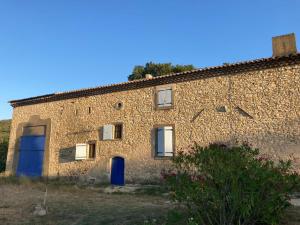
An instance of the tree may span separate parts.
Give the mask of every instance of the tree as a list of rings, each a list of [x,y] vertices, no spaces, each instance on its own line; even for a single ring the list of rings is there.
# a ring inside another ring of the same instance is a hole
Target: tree
[[[187,71],[195,69],[196,68],[192,65],[173,65],[170,63],[156,63],[150,62],[145,64],[145,66],[139,65],[135,66],[133,70],[131,75],[128,76],[128,80],[133,80],[146,78],[145,77],[146,74],[150,74],[155,77],[173,73],[175,73]]]
[[[8,147],[8,141],[9,140],[5,139],[1,141],[0,142],[0,172],[5,171],[6,162]]]

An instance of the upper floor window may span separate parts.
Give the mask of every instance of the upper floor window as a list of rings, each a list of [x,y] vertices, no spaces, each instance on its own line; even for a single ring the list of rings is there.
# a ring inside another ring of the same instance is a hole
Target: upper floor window
[[[156,96],[157,96],[156,100],[156,104],[158,109],[163,108],[169,108],[173,106],[173,91],[171,86],[167,87],[158,87],[157,89]]]
[[[161,157],[169,156],[173,156],[174,150],[173,130],[173,127],[171,126],[166,126],[162,127],[156,128],[155,141],[155,155]]]
[[[103,128],[103,140],[107,140],[122,139],[123,133],[123,124],[119,123],[117,124],[112,124],[104,125]]]

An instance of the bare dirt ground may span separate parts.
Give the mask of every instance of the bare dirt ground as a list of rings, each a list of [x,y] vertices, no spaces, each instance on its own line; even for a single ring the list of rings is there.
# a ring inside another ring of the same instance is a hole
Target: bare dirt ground
[[[115,225],[128,224],[144,224],[144,221],[164,215],[168,210],[171,207],[166,198],[146,195],[120,194],[108,194],[86,188],[87,189],[81,189],[73,187],[53,188],[48,188],[47,206],[48,210],[47,215],[42,217],[33,215],[33,212],[36,205],[43,202],[44,195],[45,191],[44,186],[39,185],[9,184],[0,184],[0,224],[27,224],[60,225],[95,224],[111,224]]]
[[[101,224],[122,225],[128,224],[132,225],[147,224],[160,224],[159,219],[166,215],[168,211],[172,206],[166,197],[149,194],[111,194],[103,193],[100,188],[79,188],[75,186],[48,186],[47,203],[47,215],[42,217],[33,215],[34,208],[38,204],[43,203],[45,191],[45,183],[27,183],[17,184],[11,183],[5,184],[0,182],[0,225],[12,224],[13,225],[26,224],[37,225],[41,224],[46,225],[68,225]],[[300,207],[291,207],[288,211],[285,224],[292,225],[300,225]],[[153,219],[158,219],[156,223],[148,223],[144,221],[150,221]]]

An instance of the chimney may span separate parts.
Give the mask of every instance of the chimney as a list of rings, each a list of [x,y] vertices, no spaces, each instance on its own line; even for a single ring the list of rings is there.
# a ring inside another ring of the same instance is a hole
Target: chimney
[[[150,74],[146,74],[145,77],[147,79],[152,79],[154,77]]]
[[[294,33],[290,33],[292,34],[288,34],[274,37],[272,39],[273,57],[287,56],[293,54],[297,53],[296,42],[295,34]]]

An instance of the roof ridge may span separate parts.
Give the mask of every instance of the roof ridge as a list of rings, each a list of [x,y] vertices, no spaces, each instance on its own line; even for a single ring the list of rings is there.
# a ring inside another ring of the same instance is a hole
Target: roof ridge
[[[154,77],[150,79],[144,78],[131,81],[128,81],[89,88],[85,88],[73,90],[38,96],[27,98],[8,101],[13,106],[20,105],[24,105],[19,103],[29,102],[27,103],[31,104],[35,104],[33,102],[43,99],[45,100],[57,97],[59,101],[63,96],[70,95],[70,98],[74,98],[76,94],[86,92],[86,95],[92,95],[101,94],[101,91],[97,92],[99,90],[116,88],[116,91],[121,91],[119,87],[123,87],[124,90],[128,90],[124,87],[131,86],[136,89],[142,87],[136,87],[140,84],[144,83],[148,83],[148,86],[152,86],[160,81],[164,81],[167,83],[173,83],[166,80],[184,75],[188,75],[203,72],[201,73],[205,73],[211,71],[215,73],[221,73],[223,72],[218,70],[224,70],[232,68],[236,68],[242,66],[247,66],[251,67],[253,65],[258,64],[256,69],[263,66],[261,63],[270,63],[274,62],[279,63],[277,62],[288,60],[292,61],[294,58],[300,64],[300,53],[295,53],[297,54],[292,54],[287,56],[263,58],[251,60],[237,62],[220,65],[200,68],[176,73],[172,73],[160,76]],[[194,79],[200,79],[205,76],[200,76]],[[236,71],[244,70],[242,68]],[[76,97],[81,97],[80,95]],[[112,92],[112,90],[109,91]]]

